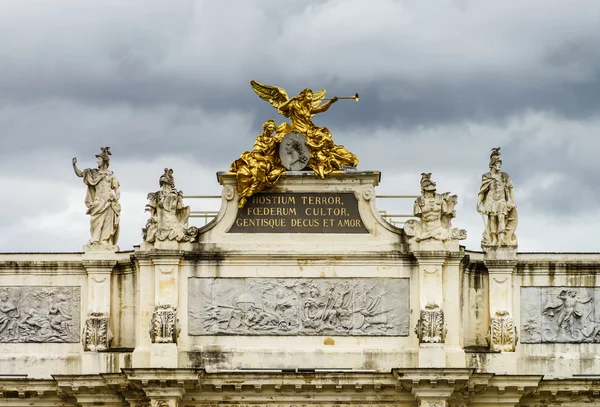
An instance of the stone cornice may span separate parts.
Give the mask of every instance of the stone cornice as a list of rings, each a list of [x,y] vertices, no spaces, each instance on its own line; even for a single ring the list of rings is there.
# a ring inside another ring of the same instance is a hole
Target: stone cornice
[[[200,369],[123,369],[121,373],[90,375],[55,375],[53,380],[14,378],[0,379],[0,406],[26,405],[29,399],[32,406],[93,405],[101,404],[115,406],[140,405],[156,398],[172,398],[184,400],[186,405],[216,404],[226,399],[228,404],[245,403],[272,404],[275,399],[284,404],[302,398],[304,404],[338,404],[346,402],[397,404],[412,402],[416,399],[431,400],[447,400],[452,406],[467,402],[477,406],[512,405],[526,399],[530,401],[576,397],[592,400],[600,400],[600,383],[592,378],[560,380],[543,380],[542,376],[528,375],[498,375],[483,373],[476,373],[471,369],[394,369],[391,373],[349,372],[342,373],[336,372],[294,373],[243,371],[208,373]]]

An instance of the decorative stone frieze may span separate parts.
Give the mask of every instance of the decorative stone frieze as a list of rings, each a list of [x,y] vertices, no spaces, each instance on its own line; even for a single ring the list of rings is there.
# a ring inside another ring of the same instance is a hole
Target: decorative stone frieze
[[[150,330],[150,335],[153,343],[176,343],[176,330],[177,312],[176,307],[167,304],[165,305],[160,305],[156,306],[152,316]]]
[[[29,342],[48,343],[74,343],[79,342],[80,323],[80,287],[32,286],[0,286],[0,343],[25,343]]]
[[[417,326],[415,332],[419,338],[420,343],[443,343],[445,338],[444,319],[444,314],[442,309],[437,305],[427,305],[424,310],[421,310]]]
[[[559,286],[557,287],[521,287],[521,342],[526,343],[583,343],[587,342],[600,343],[600,324],[598,312],[598,301],[600,301],[600,287],[583,287]]]
[[[270,278],[189,278],[189,303],[188,323],[190,335],[335,335],[406,336],[409,332],[409,279],[387,278],[374,279],[364,278],[348,278],[344,279],[328,278],[312,279]]]
[[[83,335],[83,345],[85,351],[102,351],[108,349],[110,340],[109,335],[109,320],[108,316],[102,313],[94,313],[89,314],[85,324]]]

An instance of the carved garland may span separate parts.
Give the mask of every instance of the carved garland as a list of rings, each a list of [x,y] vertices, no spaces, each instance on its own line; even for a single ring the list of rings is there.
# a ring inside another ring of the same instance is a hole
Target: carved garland
[[[512,318],[507,311],[498,311],[492,319],[491,323],[489,337],[490,335],[490,347],[492,350],[508,352],[514,352],[516,344],[516,329]]]
[[[424,310],[421,310],[419,321],[415,332],[419,338],[420,343],[443,343],[445,339],[444,326],[444,315],[443,310],[436,305],[427,305]]]
[[[150,330],[150,335],[153,343],[176,343],[176,307],[166,304],[168,305],[160,305],[156,306],[152,316]]]
[[[108,316],[103,313],[90,313],[84,327],[83,338],[84,351],[102,351],[108,349],[109,345],[109,339],[108,330],[109,320]]]

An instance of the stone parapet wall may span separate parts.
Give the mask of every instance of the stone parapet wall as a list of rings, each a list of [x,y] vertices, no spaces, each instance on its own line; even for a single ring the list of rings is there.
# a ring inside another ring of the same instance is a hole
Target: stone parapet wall
[[[219,174],[223,189],[221,210],[215,220],[198,231],[197,240],[143,242],[131,252],[114,252],[110,246],[86,247],[85,253],[0,253],[0,364],[2,373],[46,380],[54,375],[120,374],[121,369],[203,369],[208,372],[260,370],[291,371],[320,369],[388,373],[394,369],[470,369],[478,374],[513,375],[543,375],[547,378],[571,379],[574,375],[600,374],[600,336],[600,286],[597,277],[600,266],[600,254],[518,253],[514,246],[486,247],[484,252],[465,251],[456,240],[464,233],[434,230],[439,238],[423,237],[431,233],[426,218],[409,240],[402,229],[385,222],[377,211],[374,192],[380,173],[356,171],[321,181],[305,174],[287,175],[274,189],[253,196],[246,210],[259,211],[249,219],[261,219],[274,213],[281,221],[270,231],[230,230],[240,218],[234,176]],[[326,233],[314,233],[315,222],[307,234],[285,231],[285,208],[295,208],[297,219],[328,220]],[[349,222],[336,224],[345,217],[360,222],[360,231]],[[294,192],[297,202],[279,199]],[[444,200],[435,194],[430,203]],[[330,215],[327,208],[339,209]]]

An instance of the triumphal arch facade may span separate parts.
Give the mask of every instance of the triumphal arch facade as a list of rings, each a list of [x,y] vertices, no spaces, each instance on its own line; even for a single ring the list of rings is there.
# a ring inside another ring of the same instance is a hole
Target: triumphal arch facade
[[[175,184],[174,170],[167,168],[159,179],[159,190],[148,195],[149,219],[133,252],[118,250],[120,184],[109,166],[113,153],[105,146],[97,156],[98,168],[80,170],[73,158],[74,171],[87,188],[85,201],[90,219],[90,239],[80,253],[0,253],[0,406],[230,407],[303,406],[444,407],[477,406],[600,406],[600,254],[522,253],[518,251],[518,190],[502,167],[500,148],[492,148],[475,204],[484,221],[483,230],[467,231],[452,226],[458,196],[439,192],[431,172],[421,174],[420,195],[414,198],[413,217],[400,225],[383,217],[377,206],[377,189],[383,174],[358,168],[358,156],[334,142],[330,131],[313,123],[313,116],[327,110],[341,98],[325,99],[325,91],[305,90],[290,99],[283,89],[252,81],[252,89],[291,121],[266,120],[253,146],[216,177],[222,188],[220,211],[206,226],[189,226],[190,209]],[[482,246],[471,251],[460,244],[468,233],[482,233]]]

